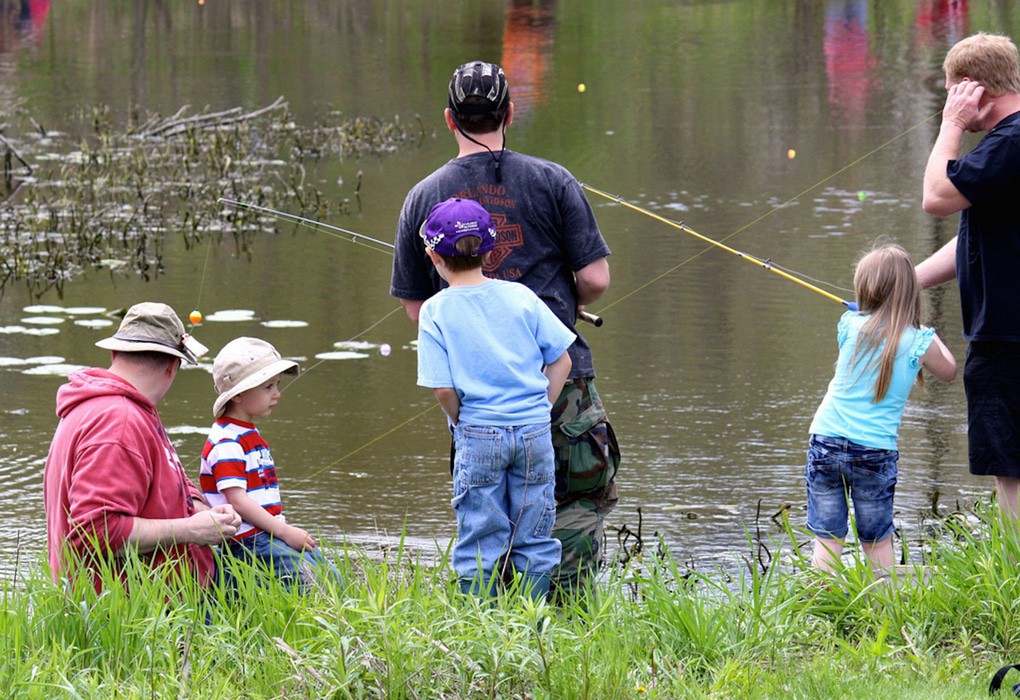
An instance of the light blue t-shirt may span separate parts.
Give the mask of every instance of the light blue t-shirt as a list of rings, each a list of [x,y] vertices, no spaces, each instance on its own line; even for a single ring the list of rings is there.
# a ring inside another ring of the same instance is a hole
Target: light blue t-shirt
[[[935,334],[935,329],[909,328],[905,330],[899,344],[889,388],[884,398],[878,403],[872,403],[878,367],[868,367],[875,356],[858,358],[855,367],[851,370],[850,365],[860,329],[869,317],[849,310],[840,317],[837,329],[839,352],[835,374],[810,426],[810,433],[830,437],[842,437],[858,444],[877,449],[896,450],[898,432],[907,399],[921,369],[920,360],[930,345]],[[879,355],[884,346],[876,351]]]
[[[548,397],[548,380],[542,372],[543,367],[557,360],[574,342],[575,337],[534,293],[523,284],[494,280],[476,286],[447,288],[425,301],[420,310],[418,340],[418,385],[433,388],[455,388],[461,402],[460,421],[468,424],[503,426],[526,425],[550,421],[551,406]]]

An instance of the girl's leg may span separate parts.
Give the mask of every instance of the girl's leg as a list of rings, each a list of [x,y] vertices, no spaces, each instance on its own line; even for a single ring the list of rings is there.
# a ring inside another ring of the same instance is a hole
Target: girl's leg
[[[838,562],[843,548],[843,540],[848,532],[849,509],[846,477],[848,473],[846,452],[848,443],[845,439],[813,435],[810,442],[805,469],[805,479],[807,494],[807,527],[815,536],[812,563],[814,567],[832,572]]]
[[[895,529],[893,516],[895,489],[898,476],[898,452],[894,450],[882,450],[856,446],[853,451],[852,494],[858,538],[875,574],[892,568],[895,563],[893,536]]]
[[[817,568],[827,571],[833,571],[838,563],[843,549],[843,541],[838,539],[833,539],[816,536],[814,543],[814,547],[812,557],[812,565]]]

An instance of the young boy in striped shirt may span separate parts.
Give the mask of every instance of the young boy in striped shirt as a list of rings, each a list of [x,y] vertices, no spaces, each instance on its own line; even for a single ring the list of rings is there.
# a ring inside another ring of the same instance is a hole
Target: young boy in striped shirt
[[[279,383],[282,375],[298,375],[298,363],[283,358],[270,343],[257,338],[241,337],[230,342],[220,351],[213,363],[213,381],[218,395],[213,410],[215,419],[203,450],[200,475],[201,488],[210,505],[229,503],[242,518],[242,523],[228,544],[231,554],[242,560],[260,562],[286,582],[307,586],[316,578],[316,570],[325,570],[335,576],[335,571],[318,550],[317,542],[306,530],[287,523],[284,517],[275,465],[267,443],[254,424],[254,419],[269,417],[280,397]]]

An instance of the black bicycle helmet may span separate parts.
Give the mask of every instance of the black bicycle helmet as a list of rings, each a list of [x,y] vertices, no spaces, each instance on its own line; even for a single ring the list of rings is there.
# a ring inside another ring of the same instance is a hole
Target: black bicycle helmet
[[[449,107],[453,112],[461,114],[480,114],[492,112],[501,112],[507,109],[510,99],[508,82],[502,69],[497,64],[480,61],[473,61],[462,65],[456,69],[449,85]],[[481,99],[476,100],[468,99],[473,97]]]

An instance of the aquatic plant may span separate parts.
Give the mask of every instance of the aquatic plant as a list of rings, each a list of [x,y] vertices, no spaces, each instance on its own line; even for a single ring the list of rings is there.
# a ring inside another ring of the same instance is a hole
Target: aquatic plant
[[[305,169],[327,157],[342,160],[392,152],[421,136],[399,122],[329,113],[310,126],[296,123],[282,97],[267,106],[247,113],[239,109],[191,114],[185,106],[169,117],[133,112],[124,124],[117,124],[108,105],[79,109],[74,116],[73,133],[49,132],[18,106],[2,117],[7,125],[0,146],[5,153],[5,187],[0,214],[0,293],[10,283],[23,281],[36,298],[52,288],[60,295],[67,281],[86,269],[108,269],[111,275],[132,273],[148,280],[164,272],[164,247],[168,236],[180,236],[189,248],[214,236],[232,235],[238,254],[252,255],[252,240],[261,233],[276,232],[276,222],[258,214],[217,204],[220,196],[320,219],[346,214],[360,195],[360,177],[349,197],[329,198],[310,182]]]

